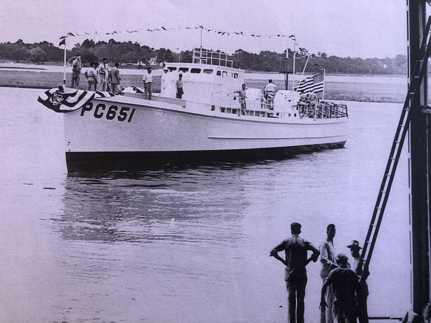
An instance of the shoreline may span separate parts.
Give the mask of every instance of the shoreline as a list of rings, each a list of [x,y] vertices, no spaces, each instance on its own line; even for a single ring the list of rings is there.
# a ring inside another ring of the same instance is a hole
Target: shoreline
[[[358,76],[327,76],[325,83],[325,100],[368,102],[400,103],[404,102],[407,88],[406,77],[380,77],[372,76],[368,77],[356,75]],[[11,88],[19,88],[38,89],[45,90],[57,87],[63,84],[64,72],[57,69],[62,67],[56,66],[52,71],[44,70],[13,68],[2,68],[0,63],[0,87]],[[133,86],[143,87],[142,80],[143,70],[120,69],[121,82],[124,87]],[[267,82],[268,74],[254,74],[246,73],[246,77],[245,82],[248,87],[259,88],[263,88]],[[160,94],[161,86],[161,71],[158,73],[154,73],[153,91]],[[281,89],[285,87],[284,74],[274,74],[280,77],[273,77],[275,84]],[[86,89],[86,78],[81,74],[81,90]],[[69,70],[66,74],[66,86],[70,85],[71,79],[71,74]],[[289,87],[290,89],[292,80],[290,75],[289,80],[290,82]]]

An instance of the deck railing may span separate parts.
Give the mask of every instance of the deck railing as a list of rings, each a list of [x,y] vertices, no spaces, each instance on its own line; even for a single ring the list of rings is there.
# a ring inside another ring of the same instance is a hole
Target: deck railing
[[[233,67],[233,59],[227,54],[223,52],[217,51],[208,50],[200,48],[195,48],[197,49],[193,49],[192,56],[192,63],[196,63],[221,66],[228,67]]]
[[[348,117],[347,105],[341,104],[337,104],[333,102],[323,101],[300,101],[297,105],[298,110],[300,118],[307,117],[317,119],[322,119],[339,118]]]

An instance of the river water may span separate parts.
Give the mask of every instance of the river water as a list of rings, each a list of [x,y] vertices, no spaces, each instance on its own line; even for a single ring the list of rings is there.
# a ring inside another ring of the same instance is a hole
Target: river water
[[[132,174],[119,172],[102,174],[67,175],[65,163],[62,115],[46,109],[36,101],[41,90],[0,88],[0,210],[2,221],[0,228],[0,322],[258,322],[286,322],[287,306],[283,265],[269,256],[269,250],[290,235],[290,222],[302,222],[302,236],[317,246],[326,238],[326,225],[333,222],[338,229],[334,242],[337,251],[350,255],[346,247],[352,239],[364,241],[402,105],[394,104],[348,102],[350,135],[345,148],[303,155],[280,161],[263,161],[245,164],[226,164],[188,169],[151,171]],[[369,288],[369,316],[403,316],[410,307],[410,283],[407,154],[404,150],[370,267]],[[321,281],[319,275],[320,263],[308,265],[308,280],[306,302],[306,323],[318,322]]]

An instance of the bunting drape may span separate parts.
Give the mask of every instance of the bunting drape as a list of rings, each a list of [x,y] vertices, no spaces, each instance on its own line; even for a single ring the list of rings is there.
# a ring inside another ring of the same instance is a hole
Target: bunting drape
[[[276,34],[249,34],[242,31],[222,31],[214,29],[208,29],[203,26],[191,27],[187,27],[169,28],[161,26],[162,27],[150,29],[148,28],[144,29],[142,28],[134,30],[116,31],[109,32],[103,33],[98,33],[97,31],[93,32],[73,33],[69,32],[64,36],[60,37],[60,39],[65,39],[63,38],[70,37],[96,35],[110,35],[126,33],[151,32],[175,31],[180,30],[186,30],[201,29],[208,32],[212,32],[222,36],[237,35],[250,37],[267,38],[283,38],[285,37],[290,38],[294,38],[294,35]]]

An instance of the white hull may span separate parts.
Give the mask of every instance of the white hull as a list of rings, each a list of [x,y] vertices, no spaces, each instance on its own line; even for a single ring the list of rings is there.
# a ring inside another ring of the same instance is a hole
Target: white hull
[[[194,152],[199,154],[230,151],[240,152],[293,147],[307,147],[327,145],[334,147],[342,147],[347,139],[347,118],[315,119],[307,117],[301,118],[297,113],[285,114],[283,118],[260,117],[219,112],[215,110],[211,111],[211,106],[187,101],[187,107],[184,100],[156,98],[150,101],[132,97],[117,96],[112,98],[96,99],[81,109],[64,114],[66,147],[69,171],[79,169],[82,162],[85,168],[90,167],[91,160],[85,160],[88,156],[97,154],[102,160],[104,153],[118,154],[125,153],[147,153],[147,158],[160,158],[160,154]],[[164,163],[170,163],[165,158]]]

